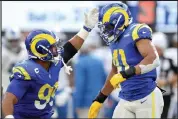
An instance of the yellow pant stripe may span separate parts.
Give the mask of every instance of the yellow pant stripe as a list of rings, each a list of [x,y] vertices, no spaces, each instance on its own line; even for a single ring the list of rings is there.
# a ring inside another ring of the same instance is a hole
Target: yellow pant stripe
[[[155,118],[155,95],[154,90],[151,95],[152,99],[152,118]]]

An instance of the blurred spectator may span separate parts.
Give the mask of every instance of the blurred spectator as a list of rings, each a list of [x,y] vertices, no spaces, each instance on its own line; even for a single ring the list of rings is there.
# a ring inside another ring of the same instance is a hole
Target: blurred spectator
[[[178,107],[177,93],[178,87],[177,82],[178,84],[177,80],[178,82],[178,72],[177,57],[178,43],[177,38],[177,34],[178,33],[174,34],[173,39],[173,47],[166,50],[166,53],[167,57],[171,59],[172,61],[172,69],[173,69],[171,73],[172,78],[171,76],[170,81],[172,84],[173,92],[173,96],[171,97],[171,101],[170,108],[168,112],[168,118],[178,118],[178,114],[177,110],[178,112],[177,105]]]
[[[69,102],[72,97],[72,86],[70,86],[70,81],[68,76],[69,75],[65,73],[64,68],[62,68],[60,72],[59,79],[59,87],[56,93],[55,100],[55,104],[57,115],[56,117],[53,116],[53,118],[58,118],[61,119],[65,118],[69,118],[68,116],[69,110],[68,112],[69,108]]]
[[[135,23],[137,23],[138,22],[137,17],[139,13],[139,4],[138,6],[139,2],[140,1],[128,1],[126,2],[128,6],[128,10],[129,9],[131,13],[133,18],[132,17],[132,22]],[[140,9],[141,9],[141,8],[140,7]]]
[[[173,36],[173,40],[172,41],[174,49],[178,48],[178,41],[177,36],[178,34],[176,32]]]
[[[175,70],[173,66],[173,62],[172,58],[167,56],[166,51],[166,50],[168,46],[167,36],[163,33],[159,32],[155,32],[154,34],[153,32],[153,42],[155,46],[157,51],[160,58],[160,61],[161,65],[157,68],[157,72],[158,76],[157,81],[158,86],[167,91],[163,94],[164,104],[164,106],[162,116],[161,118],[165,118],[166,117],[167,119],[168,112],[170,105],[172,93],[172,79],[174,76],[175,75],[170,75],[172,71],[174,71]]]
[[[93,55],[97,46],[97,38],[90,35],[82,47],[79,55],[77,59],[75,60],[77,61],[74,65],[74,75],[75,93],[74,91],[75,102],[74,100],[76,110],[77,112],[78,118],[85,118],[87,117],[89,108],[92,102],[92,101],[98,93],[104,84],[105,82],[106,76],[103,64],[102,64],[101,60],[100,60]]]
[[[170,67],[170,63],[168,59],[164,57],[164,52],[165,50],[168,46],[167,37],[164,33],[160,32],[156,32],[154,33],[153,34],[153,42],[155,46],[159,56],[161,65],[157,68],[157,72],[158,76],[156,81],[157,81],[158,86],[162,88],[167,91],[163,94],[164,103],[164,107],[163,109],[162,118],[168,117],[167,116],[168,110],[170,105],[171,93],[172,93],[171,89],[171,85],[168,81],[168,75]]]
[[[112,118],[114,110],[117,105],[119,101],[119,97],[117,96],[119,96],[120,88],[118,88],[114,90],[113,91],[111,94],[111,96],[110,94],[105,102],[104,109],[104,118]]]
[[[7,87],[9,83],[9,77],[12,70],[12,68],[14,65],[16,63],[22,60],[27,58],[25,46],[23,42],[21,42],[23,38],[22,37],[20,29],[16,28],[10,28],[12,29],[7,29],[5,30],[5,34],[3,38],[2,49],[2,83],[4,91],[5,92]]]

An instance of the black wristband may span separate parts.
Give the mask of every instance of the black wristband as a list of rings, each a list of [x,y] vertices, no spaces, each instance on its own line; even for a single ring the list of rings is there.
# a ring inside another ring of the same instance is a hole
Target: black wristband
[[[66,42],[68,43],[64,44],[63,49],[64,47],[64,53],[62,57],[63,57],[65,63],[67,63],[78,51],[70,42]]]
[[[123,78],[126,78],[127,79],[135,75],[135,72],[136,70],[134,66],[131,66],[130,68],[124,71],[119,72],[122,74]]]
[[[104,102],[107,98],[108,96],[105,95],[100,91],[99,95],[93,100],[93,102],[96,101],[100,103],[104,103]]]

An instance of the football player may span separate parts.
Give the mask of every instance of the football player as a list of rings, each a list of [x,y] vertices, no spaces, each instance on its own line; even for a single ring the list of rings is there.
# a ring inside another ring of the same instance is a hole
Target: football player
[[[70,73],[71,68],[67,67],[66,63],[75,55],[82,45],[84,41],[87,37],[89,33],[94,27],[98,20],[98,11],[95,7],[87,14],[85,14],[85,23],[81,30],[62,47],[64,48],[57,48],[58,41],[57,43],[56,37],[54,33],[46,30],[35,30],[29,33],[29,34],[26,38],[25,43],[27,51],[28,51],[29,59],[18,63],[13,67],[13,73],[10,77],[10,83],[4,96],[2,104],[2,108],[5,118],[45,118],[49,119],[53,113],[52,107],[55,94],[56,90],[58,86],[58,80],[59,72],[62,67],[66,67],[66,73]]]
[[[111,50],[112,54],[112,63],[113,63],[111,71],[104,86],[97,96],[94,100],[90,108],[88,116],[90,118],[96,118],[103,103],[112,91],[119,86],[121,86],[121,91],[119,92],[119,96],[120,100],[113,114],[113,118],[160,118],[164,104],[161,90],[157,86],[155,81],[156,79],[156,69],[159,65],[159,58],[155,47],[152,42],[152,32],[151,28],[147,25],[143,23],[132,23],[132,19],[131,14],[126,4],[122,3],[115,3],[104,6],[100,11],[99,14],[99,27],[101,32],[101,36],[104,41],[108,44]]]
[[[28,58],[28,55],[27,55],[24,43],[22,41],[22,37],[20,29],[18,28],[12,27],[14,28],[11,28],[5,29],[5,33],[4,38],[2,42],[2,78],[3,76],[2,80],[2,84],[5,92],[7,88],[7,87],[9,84],[10,83],[8,79],[9,79],[9,76],[11,72],[11,70],[15,63],[17,62]],[[9,57],[10,55],[10,59]]]

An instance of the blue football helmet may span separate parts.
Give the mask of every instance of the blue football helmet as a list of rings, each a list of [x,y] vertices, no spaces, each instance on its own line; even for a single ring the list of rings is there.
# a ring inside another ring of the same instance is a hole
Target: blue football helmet
[[[62,47],[59,47],[58,45],[60,41],[61,40],[56,39],[56,35],[52,32],[47,30],[42,29],[40,30],[35,30],[29,33],[29,34],[26,38],[25,43],[28,54],[30,59],[32,58],[37,59],[39,59],[45,61],[49,61],[56,62],[56,60],[60,60],[61,56],[60,58],[60,52],[61,54]]]
[[[100,35],[103,40],[108,44],[109,44],[116,41],[120,35],[124,32],[125,28],[132,22],[132,18],[131,13],[129,10],[127,5],[121,2],[117,3],[113,3],[105,6],[101,8],[100,12],[99,13],[99,21],[98,26],[100,29]]]

